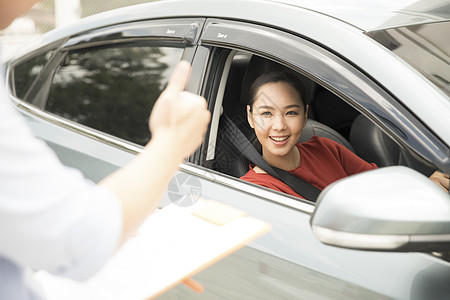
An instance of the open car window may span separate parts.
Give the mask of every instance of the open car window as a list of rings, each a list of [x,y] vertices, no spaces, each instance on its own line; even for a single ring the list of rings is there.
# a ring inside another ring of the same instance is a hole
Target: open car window
[[[246,137],[258,150],[258,143],[253,130],[247,122],[246,107],[248,100],[248,90],[251,84],[258,76],[267,71],[280,70],[291,73],[300,78],[307,89],[306,93],[310,104],[308,123],[313,125],[312,131],[307,124],[299,142],[303,142],[315,135],[327,137],[343,145],[369,163],[375,163],[379,167],[398,165],[405,165],[429,176],[435,169],[434,165],[421,157],[387,133],[363,110],[358,106],[358,102],[354,103],[338,95],[338,91],[333,91],[328,87],[290,66],[282,60],[274,60],[249,51],[230,49],[222,49],[221,55],[214,53],[217,57],[222,56],[222,64],[215,68],[220,75],[215,74],[211,96],[215,101],[214,111],[211,128],[207,140],[207,146],[204,150],[203,165],[219,172],[238,178],[244,175],[249,169],[250,161],[243,156],[229,141],[220,122],[222,116],[227,115]],[[362,98],[362,102],[368,102],[368,98]]]

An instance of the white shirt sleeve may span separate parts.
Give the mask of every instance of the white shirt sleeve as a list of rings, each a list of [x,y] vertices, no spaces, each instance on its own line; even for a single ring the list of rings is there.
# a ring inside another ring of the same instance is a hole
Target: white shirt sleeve
[[[8,100],[4,88],[3,74],[0,74],[0,144],[0,254],[20,265],[48,271],[76,279],[84,279],[96,272],[112,254],[118,245],[122,229],[122,213],[119,201],[113,194],[85,179],[78,170],[67,168],[60,163],[56,156],[45,143],[34,137],[22,118]]]

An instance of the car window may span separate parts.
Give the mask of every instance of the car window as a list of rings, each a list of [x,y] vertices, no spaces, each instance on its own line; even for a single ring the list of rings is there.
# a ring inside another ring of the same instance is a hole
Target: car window
[[[150,138],[148,127],[148,118],[154,103],[164,88],[175,65],[182,58],[183,48],[153,46],[121,45],[113,47],[109,46],[84,49],[69,52],[63,59],[54,75],[45,106],[45,110],[65,118],[137,144],[144,145]]]
[[[206,91],[210,102],[214,101],[214,113],[211,121],[212,125],[203,147],[198,163],[219,172],[239,178],[249,170],[249,160],[244,158],[244,150],[240,150],[230,142],[229,137],[235,134],[228,132],[222,120],[224,115],[228,116],[243,133],[258,147],[252,130],[248,124],[246,115],[247,93],[252,82],[261,74],[268,71],[280,70],[295,73],[311,91],[310,96],[309,120],[315,121],[319,126],[313,125],[313,134],[330,138],[341,144],[368,162],[376,164],[380,167],[404,164],[426,175],[436,166],[431,161],[423,158],[435,155],[417,143],[424,135],[435,143],[440,143],[413,116],[400,105],[384,90],[369,78],[346,62],[328,51],[303,39],[279,31],[236,22],[217,21],[209,23],[201,38],[203,47],[213,47],[210,59],[210,81],[207,85],[211,90]],[[220,37],[226,33],[227,46],[223,45]],[[353,129],[363,129],[356,135],[352,135]],[[277,43],[284,46],[275,48],[268,46]],[[385,143],[377,143],[381,137]],[[252,32],[249,27],[258,27]],[[271,33],[270,44],[267,32]],[[416,155],[423,152],[423,157]],[[335,139],[328,134],[332,132]],[[316,129],[322,134],[315,133]],[[414,132],[409,131],[414,127]]]
[[[227,71],[226,81],[222,80],[219,84],[224,85],[224,96],[217,99],[216,105],[222,106],[221,113],[213,116],[212,122],[219,121],[215,119],[224,116],[230,119],[243,134],[256,148],[260,152],[262,147],[257,140],[254,130],[248,125],[246,110],[249,98],[249,89],[254,80],[262,74],[271,71],[280,71],[291,74],[302,82],[305,92],[306,102],[310,105],[308,123],[303,132],[299,142],[304,142],[310,139],[315,134],[329,138],[335,141],[354,152],[352,147],[348,140],[352,122],[359,114],[356,110],[341,99],[317,83],[296,71],[280,63],[246,51],[231,51],[229,55],[231,57],[224,66]],[[229,137],[236,133],[227,134],[228,128],[221,123],[216,131],[210,135],[209,139],[216,142],[209,142],[205,165],[223,173],[237,177],[241,177],[248,169],[250,161],[244,158],[238,146],[234,147]],[[270,104],[277,106],[276,101]]]
[[[17,64],[14,68],[14,86],[15,94],[19,99],[23,99],[34,81],[38,76],[45,66],[53,54],[54,50],[51,50],[33,57],[26,60],[22,62]]]

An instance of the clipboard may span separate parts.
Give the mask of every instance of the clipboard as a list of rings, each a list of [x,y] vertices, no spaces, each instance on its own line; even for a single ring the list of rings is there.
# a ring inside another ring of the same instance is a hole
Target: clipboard
[[[171,204],[152,213],[141,226],[137,235],[126,242],[100,271],[89,280],[81,282],[55,276],[43,271],[37,272],[34,277],[42,285],[47,300],[66,299],[80,299],[137,300],[152,299],[158,296],[244,246],[249,242],[269,231],[270,225],[260,220],[248,216],[242,211],[215,201],[200,199],[195,205],[185,208]]]

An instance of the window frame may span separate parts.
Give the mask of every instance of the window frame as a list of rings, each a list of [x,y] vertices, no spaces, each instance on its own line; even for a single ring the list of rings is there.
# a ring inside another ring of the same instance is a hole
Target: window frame
[[[53,47],[55,52],[30,87],[24,100],[12,97],[18,108],[43,120],[74,131],[80,134],[93,138],[102,142],[119,148],[131,153],[137,153],[143,150],[143,146],[131,142],[62,117],[45,110],[44,105],[57,67],[70,50],[86,49],[94,47],[140,42],[157,43],[158,45],[173,46],[183,49],[181,59],[192,62],[197,48],[197,40],[205,19],[199,18],[179,18],[141,21],[109,26],[99,29],[95,29],[73,37],[65,38],[37,50],[23,58],[13,62],[8,69],[9,84],[14,88],[14,67],[30,58],[40,55]],[[111,34],[120,34],[124,28],[126,35],[112,38]],[[136,27],[137,34],[133,35],[133,31]],[[143,30],[147,27],[147,31]]]
[[[450,165],[448,160],[449,148],[439,139],[405,107],[387,91],[358,68],[334,53],[300,36],[287,32],[257,24],[251,24],[238,21],[218,19],[208,19],[200,39],[201,47],[211,50],[217,48],[249,52],[275,61],[289,67],[319,84],[341,98],[345,102],[367,117],[400,145],[414,151],[420,157],[424,158],[442,170],[450,170]],[[202,151],[207,152],[207,145],[204,144]],[[199,160],[195,162],[201,165],[205,161]],[[216,100],[213,96],[209,101],[215,102]],[[214,105],[210,103],[210,108]]]

